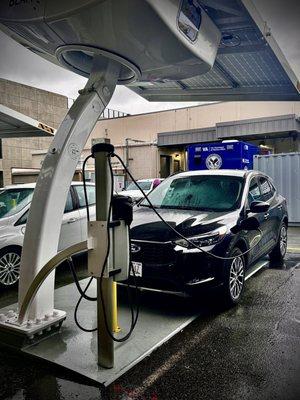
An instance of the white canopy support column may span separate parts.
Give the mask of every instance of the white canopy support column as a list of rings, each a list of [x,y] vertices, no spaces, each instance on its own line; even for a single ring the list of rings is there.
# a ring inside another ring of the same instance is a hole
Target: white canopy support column
[[[29,286],[40,270],[57,252],[62,219],[68,191],[83,148],[98,119],[110,100],[118,80],[120,67],[117,63],[108,60],[104,62],[95,58],[93,70],[85,88],[81,91],[79,96],[70,109],[60,126],[49,149],[42,166],[36,186],[30,209],[24,241],[21,264],[19,288],[19,305],[21,304]],[[43,318],[47,314],[53,312],[54,300],[54,272],[46,280],[38,292],[31,306],[29,314],[29,319]]]

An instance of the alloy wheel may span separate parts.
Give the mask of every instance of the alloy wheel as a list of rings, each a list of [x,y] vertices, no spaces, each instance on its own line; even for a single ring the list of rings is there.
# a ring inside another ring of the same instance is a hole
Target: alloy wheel
[[[20,264],[21,258],[19,254],[14,252],[9,252],[7,253],[6,253],[0,257],[0,283],[5,286],[9,286],[14,284],[19,280],[20,268]]]
[[[233,259],[233,260],[230,267],[230,271],[229,284],[230,293],[233,299],[236,300],[238,299],[242,291],[244,282],[244,265],[242,257],[238,256]]]
[[[281,228],[280,235],[280,252],[283,257],[284,257],[287,249],[287,230],[285,225],[284,224]]]

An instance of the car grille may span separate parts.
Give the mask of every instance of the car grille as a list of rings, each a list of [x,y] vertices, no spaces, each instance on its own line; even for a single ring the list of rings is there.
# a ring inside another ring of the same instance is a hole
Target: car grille
[[[142,262],[146,264],[169,264],[175,262],[175,254],[173,245],[170,243],[157,243],[140,241],[136,241],[132,240],[132,244],[136,245],[141,249],[137,252],[132,253],[132,261],[138,261]]]

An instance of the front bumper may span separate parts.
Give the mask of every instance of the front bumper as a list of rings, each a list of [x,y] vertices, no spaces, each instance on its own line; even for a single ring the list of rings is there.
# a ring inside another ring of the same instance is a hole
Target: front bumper
[[[158,242],[142,241],[132,240],[132,244],[139,250],[132,254],[132,261],[142,263],[142,277],[129,277],[128,282],[131,285],[137,284],[139,287],[178,293],[185,293],[190,294],[203,288],[218,286],[221,284],[222,268],[222,263],[204,254],[200,250],[196,249],[188,250],[175,245],[171,242],[162,243]],[[209,247],[207,250],[212,251]]]

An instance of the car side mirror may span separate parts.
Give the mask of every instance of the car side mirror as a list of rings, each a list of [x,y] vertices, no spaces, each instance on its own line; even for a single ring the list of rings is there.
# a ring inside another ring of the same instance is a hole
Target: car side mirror
[[[261,201],[253,201],[250,206],[250,212],[255,213],[263,213],[268,211],[270,206],[267,202]]]
[[[260,226],[260,224],[257,218],[253,217],[249,217],[244,219],[240,222],[240,223],[232,228],[231,227],[231,232],[235,234],[243,230],[248,231],[258,230],[258,229]]]

